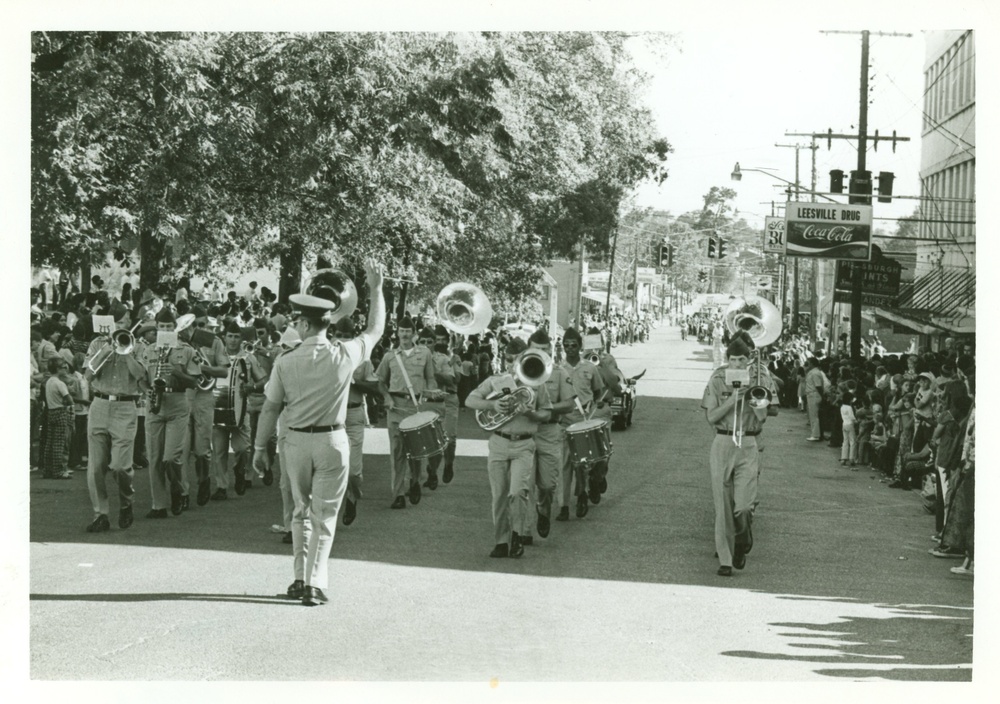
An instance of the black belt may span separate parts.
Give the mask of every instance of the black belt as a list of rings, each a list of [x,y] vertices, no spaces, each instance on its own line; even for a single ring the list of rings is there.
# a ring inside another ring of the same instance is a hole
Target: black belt
[[[354,409],[362,407],[365,404],[362,402],[348,402],[347,408],[350,409]]]
[[[125,402],[135,402],[142,398],[138,395],[114,395],[105,394],[101,392],[95,391],[93,396],[110,401]]]
[[[533,434],[512,434],[499,431],[494,431],[494,434],[509,440],[512,441],[519,441],[529,439],[533,437]]]
[[[717,434],[730,436],[734,435],[734,432],[730,430],[721,430],[717,429]],[[756,436],[760,434],[760,431],[750,431],[742,433],[743,436]]]
[[[538,424],[544,426],[549,425],[555,425],[559,424],[559,420],[550,420],[552,421],[546,421]]]
[[[291,427],[287,430],[298,432],[307,433],[325,433],[343,429],[345,428],[341,423],[336,425],[316,426],[311,426],[300,428]]]
[[[390,396],[401,398],[411,399],[410,394],[402,392],[390,392]]]

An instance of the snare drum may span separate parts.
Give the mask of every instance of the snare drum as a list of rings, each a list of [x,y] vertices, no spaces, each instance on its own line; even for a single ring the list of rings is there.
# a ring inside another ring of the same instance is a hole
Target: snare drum
[[[404,450],[410,459],[423,459],[435,456],[442,453],[447,445],[447,439],[444,432],[441,417],[436,413],[429,411],[422,411],[409,416],[400,421],[399,428],[402,438]]]
[[[591,465],[609,459],[612,453],[612,446],[609,422],[605,419],[592,419],[571,424],[566,428],[565,433],[572,461],[574,465],[586,464]]]

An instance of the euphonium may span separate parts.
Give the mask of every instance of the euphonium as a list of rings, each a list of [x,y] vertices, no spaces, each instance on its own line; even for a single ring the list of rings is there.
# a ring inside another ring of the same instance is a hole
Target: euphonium
[[[498,411],[476,411],[476,422],[485,430],[491,431],[499,428],[520,414],[534,407],[535,396],[534,387],[539,387],[547,381],[553,370],[553,363],[549,355],[539,349],[528,349],[520,354],[514,364],[514,374],[523,386],[517,386],[511,391],[494,392],[488,396],[486,400],[493,400],[508,395],[513,398],[513,405],[509,411],[505,413]]]

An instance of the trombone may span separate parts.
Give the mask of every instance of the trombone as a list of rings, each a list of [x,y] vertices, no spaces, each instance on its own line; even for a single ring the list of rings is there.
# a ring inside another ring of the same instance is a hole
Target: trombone
[[[140,319],[130,330],[117,330],[111,333],[106,344],[113,346],[95,367],[92,362],[99,355],[96,355],[87,362],[87,369],[92,375],[96,375],[103,367],[111,357],[112,354],[127,355],[133,352],[135,345],[134,331],[144,322]]]

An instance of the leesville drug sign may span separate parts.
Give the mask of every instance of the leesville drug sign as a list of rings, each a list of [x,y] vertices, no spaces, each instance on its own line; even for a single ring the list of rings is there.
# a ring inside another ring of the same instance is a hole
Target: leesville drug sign
[[[785,247],[787,256],[868,261],[871,257],[871,239],[872,207],[868,205],[848,205],[828,203],[788,202],[786,207]]]

